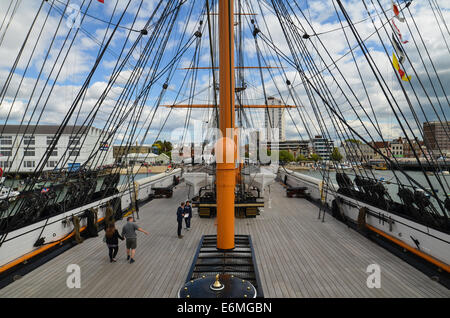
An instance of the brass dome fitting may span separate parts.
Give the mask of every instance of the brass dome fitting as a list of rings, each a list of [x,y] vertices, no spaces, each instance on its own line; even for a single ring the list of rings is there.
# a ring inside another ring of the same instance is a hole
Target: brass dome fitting
[[[210,286],[211,289],[216,291],[221,290],[225,287],[224,286],[219,280],[219,274],[217,274],[215,278],[215,282],[211,285]]]
[[[222,287],[222,285],[219,280],[219,274],[217,274],[216,277],[216,279],[213,285],[214,288],[218,288]]]

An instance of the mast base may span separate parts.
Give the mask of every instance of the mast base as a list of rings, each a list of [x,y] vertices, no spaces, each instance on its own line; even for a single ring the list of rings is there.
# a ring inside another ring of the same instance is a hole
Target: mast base
[[[217,240],[217,235],[203,235],[199,243],[196,254],[185,282],[178,294],[180,298],[195,298],[199,297],[206,298],[264,298],[251,239],[251,235],[235,235],[235,248],[231,250],[219,250],[216,248]],[[219,290],[209,287],[216,282],[216,274],[219,274],[219,280],[225,287]]]

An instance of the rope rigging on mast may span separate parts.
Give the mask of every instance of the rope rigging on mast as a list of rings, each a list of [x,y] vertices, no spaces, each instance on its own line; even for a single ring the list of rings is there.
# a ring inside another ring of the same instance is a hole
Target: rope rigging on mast
[[[320,177],[324,202],[344,196],[386,212],[404,216],[428,227],[449,233],[450,200],[448,151],[435,136],[427,137],[424,123],[435,122],[443,127],[443,136],[450,139],[448,121],[450,104],[439,54],[450,52],[447,41],[449,30],[437,0],[426,2],[440,31],[436,33],[438,53],[428,44],[428,32],[416,15],[415,2],[404,2],[365,0],[361,2],[362,14],[355,17],[344,0],[334,1],[326,28],[316,21],[309,4],[301,1],[265,0],[158,0],[150,9],[145,1],[128,1],[124,8],[115,3],[108,9],[95,7],[98,1],[82,0],[78,14],[80,25],[67,27],[69,1],[54,0],[33,4],[21,38],[6,67],[0,66],[3,77],[0,92],[1,137],[12,137],[2,145],[2,168],[9,179],[19,175],[34,150],[41,126],[56,123],[56,129],[26,173],[28,179],[23,188],[23,198],[0,205],[0,246],[8,233],[27,224],[111,197],[112,211],[122,210],[117,197],[126,192],[136,211],[139,191],[136,183],[140,168],[129,171],[131,160],[147,162],[157,141],[170,140],[182,161],[182,167],[206,174],[207,183],[195,203],[212,215],[217,212],[217,249],[230,252],[236,247],[234,219],[248,212],[248,216],[255,217],[264,203],[256,179],[270,169],[293,176],[283,164],[279,170],[272,157],[290,151],[294,161],[303,156]],[[0,24],[0,51],[6,47],[23,5],[20,0],[11,0]],[[391,153],[387,146],[393,137],[394,130],[411,153],[411,162],[417,166],[417,175],[404,168],[404,161]],[[389,170],[382,181],[379,172],[370,167],[369,153]],[[65,109],[59,105],[63,88],[77,92]],[[344,164],[331,154],[338,145],[349,163]],[[386,130],[386,114],[392,116],[396,129]],[[117,146],[123,153],[110,159],[110,148]],[[190,137],[200,122],[201,133],[197,139]],[[19,127],[13,134],[5,132],[11,124]],[[145,147],[149,149],[144,155],[131,151]],[[325,148],[326,157],[313,160]],[[128,171],[123,178],[119,174],[125,164]],[[88,138],[89,131],[96,131],[93,139]],[[39,236],[39,245],[49,244]],[[288,146],[294,137],[297,146]],[[180,139],[171,140],[176,131]],[[319,146],[313,140],[324,139]]]

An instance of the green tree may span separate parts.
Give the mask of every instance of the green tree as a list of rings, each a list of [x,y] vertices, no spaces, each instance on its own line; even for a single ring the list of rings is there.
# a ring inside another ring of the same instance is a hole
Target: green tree
[[[286,150],[281,150],[279,153],[279,160],[282,161],[286,162],[290,162],[294,161],[294,157],[293,154]]]
[[[355,139],[346,139],[345,142],[348,142],[361,144],[363,143],[359,140]]]
[[[164,154],[165,154],[171,159],[172,159],[171,156],[171,151],[167,151],[169,152],[164,152]]]
[[[163,140],[165,141],[158,140],[151,146],[156,146],[158,149],[158,154],[169,152],[173,149],[171,142],[169,141]]]
[[[169,141],[164,140],[162,144],[163,144],[163,151],[166,152],[170,152],[173,148],[171,142]]]
[[[337,147],[334,147],[331,156],[330,156],[333,161],[341,162],[339,161],[341,161],[343,157],[339,151]]]
[[[314,153],[310,155],[310,160],[313,160],[315,162],[322,160],[322,159],[318,154]]]
[[[307,159],[303,154],[299,154],[296,159],[297,163],[299,161],[306,161]]]
[[[157,141],[151,146],[153,147],[157,147],[158,149],[158,154],[160,154],[162,150],[162,145],[161,141]]]

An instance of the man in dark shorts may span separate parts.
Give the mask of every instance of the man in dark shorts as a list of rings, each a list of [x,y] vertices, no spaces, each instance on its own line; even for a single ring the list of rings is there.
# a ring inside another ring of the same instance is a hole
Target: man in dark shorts
[[[134,219],[131,215],[127,218],[127,222],[122,229],[122,236],[126,237],[126,242],[127,260],[130,260],[130,264],[135,262],[134,258],[135,252],[135,250],[137,246],[137,235],[136,230],[137,230],[147,235],[150,234],[141,228],[135,223],[134,224]],[[131,256],[130,254],[131,251]]]

